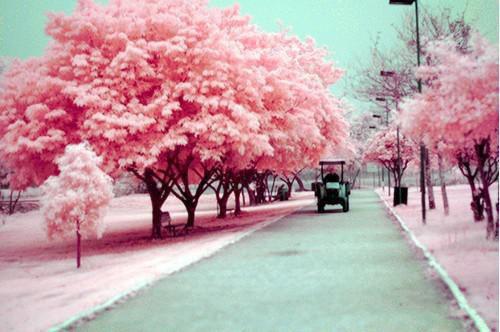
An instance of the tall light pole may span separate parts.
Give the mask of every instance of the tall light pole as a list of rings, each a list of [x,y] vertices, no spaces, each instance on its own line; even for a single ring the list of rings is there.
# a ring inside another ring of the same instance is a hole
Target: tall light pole
[[[399,203],[402,201],[401,186],[401,177],[402,179],[401,170],[401,166],[400,143],[400,129],[398,124],[397,127],[397,177],[395,180],[395,184],[398,189],[398,194],[397,198]],[[391,77],[395,79],[398,77],[395,71],[380,71],[380,75],[384,77]],[[394,86],[396,93],[394,99],[396,106],[396,112],[398,111],[399,95],[398,88],[399,84],[396,80]],[[395,196],[394,204],[396,205],[396,196]],[[387,101],[386,102],[387,111],[388,110]]]
[[[426,193],[425,186],[425,147],[422,141],[420,144],[420,182],[421,198],[422,216],[422,220],[425,225],[426,222],[426,210],[425,197]],[[418,0],[389,0],[389,4],[394,5],[411,5],[415,3],[416,30],[417,64],[419,67],[421,63],[420,58],[420,46],[419,25],[418,4]],[[421,81],[419,78],[417,82],[418,86],[418,92],[421,93],[422,89]]]
[[[385,124],[387,128],[389,125],[389,111],[388,102],[386,98],[384,97],[375,97],[376,101],[380,101],[385,102],[385,113],[386,111]],[[391,182],[390,177],[391,177],[389,169],[388,171],[387,169],[388,187],[388,196],[390,196],[391,186]],[[378,115],[373,115],[373,117],[381,117]],[[382,167],[382,173],[384,169]]]

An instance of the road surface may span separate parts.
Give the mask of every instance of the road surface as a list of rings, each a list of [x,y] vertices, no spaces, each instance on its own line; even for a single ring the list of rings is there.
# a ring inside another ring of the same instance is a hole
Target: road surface
[[[316,214],[314,205],[304,208],[224,249],[215,255],[166,278],[115,308],[101,314],[94,320],[79,327],[82,331],[324,331],[440,331],[464,331],[462,323],[450,316],[451,308],[435,281],[426,276],[426,266],[414,253],[396,226],[389,219],[378,197],[371,191],[354,191],[351,197],[351,212],[345,213],[329,205],[325,214]]]

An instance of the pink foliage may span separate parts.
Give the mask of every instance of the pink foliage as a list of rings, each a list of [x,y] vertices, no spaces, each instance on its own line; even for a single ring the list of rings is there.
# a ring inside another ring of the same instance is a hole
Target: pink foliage
[[[0,154],[16,173],[16,187],[42,183],[49,175],[57,173],[54,159],[62,154],[66,145],[86,140],[103,159],[103,170],[114,177],[128,167],[161,169],[165,167],[165,153],[184,149],[198,161],[213,163],[222,162],[241,169],[254,164],[259,168],[295,170],[317,162],[320,157],[345,141],[348,130],[340,103],[332,96],[329,88],[342,74],[327,58],[327,50],[317,47],[311,39],[301,41],[285,32],[266,33],[249,23],[249,18],[240,16],[236,6],[222,10],[208,7],[204,0],[151,0],[143,2],[113,0],[107,5],[98,5],[89,0],[80,0],[73,15],[51,14],[45,31],[54,39],[44,56],[24,62],[14,63],[8,72],[0,98]]]
[[[366,149],[364,157],[365,161],[370,161],[382,164],[391,164],[396,162],[398,157],[397,150],[397,135],[396,128],[390,127],[379,132],[371,138]],[[415,158],[416,144],[401,134],[400,135],[400,150],[401,160],[404,162],[410,161]]]
[[[70,236],[75,234],[78,226],[81,234],[85,237],[95,236],[100,237],[104,231],[102,221],[108,205],[113,197],[111,178],[98,167],[101,161],[85,144],[67,145],[64,155],[55,159],[60,171],[59,175],[49,177],[42,187],[44,192],[43,207],[43,214],[45,218],[47,234],[49,238]]]
[[[392,127],[388,127],[374,135],[367,144],[363,160],[377,163],[383,166],[391,172],[395,180],[395,185],[400,186],[403,174],[410,164],[415,158],[416,150],[416,146],[414,142],[400,133],[399,149],[400,153],[400,160],[398,163],[398,157],[397,134],[396,128]]]
[[[498,59],[497,48],[491,45],[477,34],[472,40],[472,51],[466,54],[460,53],[452,43],[445,41],[436,42],[429,47],[428,52],[431,56],[433,65],[423,66],[417,71],[417,75],[425,82],[424,92],[404,102],[402,120],[404,130],[410,136],[421,139],[431,147],[436,147],[445,155],[455,155],[457,150],[469,147],[476,141],[489,138],[496,150],[498,143]]]

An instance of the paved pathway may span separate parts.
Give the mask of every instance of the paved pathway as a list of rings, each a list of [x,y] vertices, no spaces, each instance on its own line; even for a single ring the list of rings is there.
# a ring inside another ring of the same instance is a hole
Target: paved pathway
[[[329,210],[324,214],[315,214],[315,206],[310,206],[283,219],[226,248],[217,254],[165,279],[123,304],[81,327],[85,331],[274,331],[440,331],[462,331],[462,324],[449,316],[449,306],[435,284],[424,276],[425,265],[416,259],[395,225],[389,221],[377,196],[371,191],[354,191],[351,200],[351,211],[347,213]]]

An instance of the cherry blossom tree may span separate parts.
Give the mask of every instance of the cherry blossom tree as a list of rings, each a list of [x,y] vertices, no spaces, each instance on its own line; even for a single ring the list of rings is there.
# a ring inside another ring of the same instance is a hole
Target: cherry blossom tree
[[[397,148],[397,135],[395,127],[388,127],[374,135],[369,142],[364,155],[364,159],[367,161],[371,161],[382,165],[392,173],[396,187],[400,187],[403,175],[409,164],[415,157],[415,143],[403,135],[400,134],[400,166],[399,168]]]
[[[387,106],[380,96],[396,104],[399,99],[411,96],[418,92],[414,68],[417,66],[416,59],[417,47],[415,29],[415,14],[409,11],[403,18],[402,22],[393,27],[398,37],[393,48],[381,47],[379,38],[374,40],[371,50],[371,57],[368,63],[364,59],[350,74],[351,90],[356,98],[373,104],[382,112]],[[434,41],[449,38],[453,39],[458,50],[467,51],[472,28],[465,20],[465,11],[459,12],[452,11],[448,8],[434,8],[430,10],[424,7],[419,14],[421,57],[421,61],[426,64],[431,64],[433,58],[427,54],[427,46]],[[431,148],[430,151],[426,151],[424,155],[425,175],[429,207],[431,209],[435,208],[430,160],[433,159],[432,153],[436,150]],[[394,72],[398,75],[391,80],[380,75],[381,70]]]
[[[353,147],[353,152],[349,156],[346,166],[346,172],[349,177],[349,181],[354,189],[354,187],[358,176],[365,161],[364,159],[365,151],[369,144],[371,137],[376,133],[369,128],[373,123],[373,119],[372,115],[368,113],[364,113],[352,119],[350,129],[350,140]]]
[[[81,237],[101,237],[104,230],[103,220],[108,206],[113,196],[111,178],[98,167],[102,160],[84,144],[68,145],[65,149],[65,153],[55,160],[60,172],[57,176],[48,177],[42,187],[44,193],[42,210],[44,215],[47,235],[51,239],[58,237],[69,237],[76,233],[77,245],[77,268],[80,268],[81,246]]]
[[[343,74],[328,58],[327,51],[316,46],[312,38],[302,41],[286,32],[266,33],[249,22],[249,18],[240,15],[237,6],[225,9],[209,8],[205,0],[151,0],[139,5],[135,2],[113,0],[107,5],[98,5],[89,0],[80,0],[74,14],[50,14],[46,31],[53,39],[44,56],[23,62],[15,62],[5,75],[4,89],[0,97],[0,154],[15,174],[17,188],[40,184],[57,170],[54,160],[61,155],[67,145],[86,140],[103,160],[103,170],[115,178],[125,171],[131,172],[146,185],[152,204],[152,237],[161,238],[161,207],[171,193],[183,202],[188,213],[188,226],[194,225],[196,207],[200,196],[215,180],[216,170],[221,168],[241,170],[251,166],[259,169],[298,170],[306,164],[315,163],[328,148],[341,143],[346,136],[347,126],[343,118],[342,106],[331,94],[330,87]]]
[[[433,58],[432,65],[425,66],[418,70],[418,76],[424,80],[428,86],[422,94],[415,96],[404,104],[404,126],[407,130],[419,132],[424,140],[430,143],[444,142],[457,152],[465,150],[473,151],[477,164],[480,182],[483,188],[482,192],[487,216],[487,237],[492,236],[496,233],[492,205],[488,188],[491,183],[491,177],[489,172],[491,157],[497,155],[498,145],[498,63],[497,50],[479,35],[475,35],[471,42],[471,51],[467,53],[459,52],[451,41],[443,41],[434,43],[428,51]],[[495,176],[498,177],[498,169]]]

